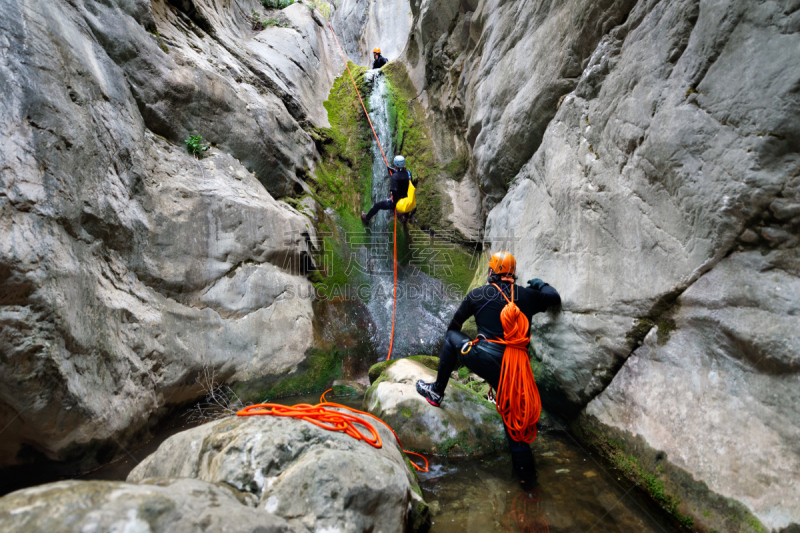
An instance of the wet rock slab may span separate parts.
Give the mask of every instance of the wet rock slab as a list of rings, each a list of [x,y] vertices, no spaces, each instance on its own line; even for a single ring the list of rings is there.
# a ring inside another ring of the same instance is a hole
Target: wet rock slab
[[[367,391],[364,401],[364,408],[387,423],[395,430],[404,446],[408,449],[451,456],[486,454],[505,447],[505,440],[501,418],[493,405],[463,385],[451,380],[447,387],[442,405],[438,408],[431,405],[415,391],[415,382],[420,379],[430,382],[436,378],[436,371],[428,367],[439,363],[435,357],[416,357],[400,359],[390,364],[380,363],[370,370],[372,385]]]

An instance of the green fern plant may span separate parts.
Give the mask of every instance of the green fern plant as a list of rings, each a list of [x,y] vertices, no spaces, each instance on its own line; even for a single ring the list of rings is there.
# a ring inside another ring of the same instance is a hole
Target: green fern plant
[[[209,146],[205,144],[205,143],[202,137],[198,135],[191,135],[189,139],[185,140],[186,145],[188,153],[195,156],[195,157],[202,158],[204,152],[208,150]]]

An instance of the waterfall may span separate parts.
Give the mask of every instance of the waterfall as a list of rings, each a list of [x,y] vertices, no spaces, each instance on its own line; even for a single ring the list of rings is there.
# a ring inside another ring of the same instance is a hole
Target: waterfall
[[[392,357],[396,358],[419,354],[437,354],[447,326],[459,302],[458,295],[448,293],[446,284],[419,271],[413,256],[415,248],[413,242],[423,240],[422,232],[412,233],[410,226],[406,228],[398,220],[398,285],[394,343]],[[373,340],[378,348],[381,359],[385,358],[388,348],[392,322],[393,290],[393,262],[392,249],[393,211],[381,211],[372,219],[366,244],[363,249],[369,269],[368,278],[370,296],[367,305],[371,319],[375,326]],[[367,73],[367,83],[373,85],[369,100],[370,118],[390,164],[395,155],[389,118],[390,97],[388,84],[383,72],[374,70]],[[389,197],[389,185],[388,174],[378,143],[373,140],[372,145],[373,164],[371,198],[373,203]],[[399,245],[411,242],[410,246]],[[408,168],[413,173],[415,168]]]

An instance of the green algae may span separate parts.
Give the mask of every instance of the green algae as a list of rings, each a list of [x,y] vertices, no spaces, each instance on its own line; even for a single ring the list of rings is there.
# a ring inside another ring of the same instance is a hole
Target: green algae
[[[323,104],[328,114],[330,128],[319,128],[315,129],[320,160],[315,173],[314,187],[317,198],[324,207],[331,207],[338,211],[344,209],[355,215],[359,214],[369,201],[371,188],[372,161],[370,149],[371,143],[371,131],[354,87],[347,74],[343,73],[334,82],[328,98]],[[356,65],[351,62],[349,66],[359,91],[363,94],[365,90],[364,75],[367,69]]]
[[[657,503],[675,517],[676,521],[684,527],[710,531],[722,530],[737,533],[759,533],[767,531],[759,520],[741,503],[712,492],[704,482],[695,480],[692,475],[667,461],[666,454],[653,449],[640,437],[603,425],[593,417],[583,414],[572,425],[572,429],[580,439],[594,448],[629,479],[636,483]]]
[[[417,202],[416,219],[422,229],[440,230],[449,229],[444,223],[442,196],[438,181],[441,170],[436,160],[432,139],[423,108],[417,100],[416,90],[411,82],[405,66],[400,62],[388,64],[383,70],[389,83],[390,95],[389,116],[390,126],[394,132],[394,144],[396,153],[401,154],[406,158],[407,166],[417,181]]]
[[[381,378],[385,379],[389,376],[385,374],[387,368],[402,359],[392,359],[390,360],[377,363],[370,368],[368,374],[371,385],[375,385]],[[425,355],[416,355],[405,358],[414,361],[418,362],[435,371],[438,370],[439,358]]]
[[[264,378],[243,382],[235,385],[231,388],[244,403],[256,403],[268,401],[278,398],[324,391],[333,380],[341,377],[341,365],[346,352],[336,349],[329,352],[312,348],[299,369],[291,375],[279,380]]]

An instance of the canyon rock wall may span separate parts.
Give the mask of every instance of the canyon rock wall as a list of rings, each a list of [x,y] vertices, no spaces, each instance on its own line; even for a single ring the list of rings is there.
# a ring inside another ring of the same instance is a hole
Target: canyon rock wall
[[[451,220],[487,219],[481,235],[487,249],[513,248],[522,280],[541,277],[562,292],[563,308],[535,317],[531,333],[548,407],[573,417],[591,402],[584,416],[630,443],[643,442],[666,456],[667,462],[715,495],[740,501],[767,528],[779,529],[800,521],[796,436],[800,412],[796,400],[798,339],[797,246],[800,239],[800,63],[800,13],[798,3],[726,1],[570,1],[566,2],[443,1],[414,3],[415,25],[404,54],[411,77],[427,110],[443,160],[467,154],[469,165],[461,182],[446,185],[453,199],[467,186],[480,191],[481,210],[454,205]],[[679,509],[705,528],[739,528],[708,509],[701,498]],[[664,482],[685,502],[694,496],[667,475]],[[753,430],[740,435],[742,423]]]
[[[0,241],[0,466],[47,458],[90,466],[139,441],[168,407],[203,395],[195,379],[208,371],[219,381],[282,375],[299,368],[313,340],[311,300],[294,297],[311,287],[297,267],[307,262],[307,239],[315,237],[311,221],[274,197],[302,190],[317,151],[307,128],[328,123],[322,103],[338,68],[324,19],[303,4],[265,14],[279,19],[281,25],[253,31],[250,12],[263,9],[258,1],[205,2],[87,1],[64,3],[31,0],[0,5],[1,78],[5,96],[1,104],[0,205],[3,220]],[[215,144],[201,160],[188,155],[182,141],[195,133]]]
[[[335,8],[331,21],[346,55],[356,64],[371,67],[373,59],[372,50],[377,47],[381,49],[382,55],[391,61],[397,60],[406,46],[413,18],[409,0],[342,0]]]

